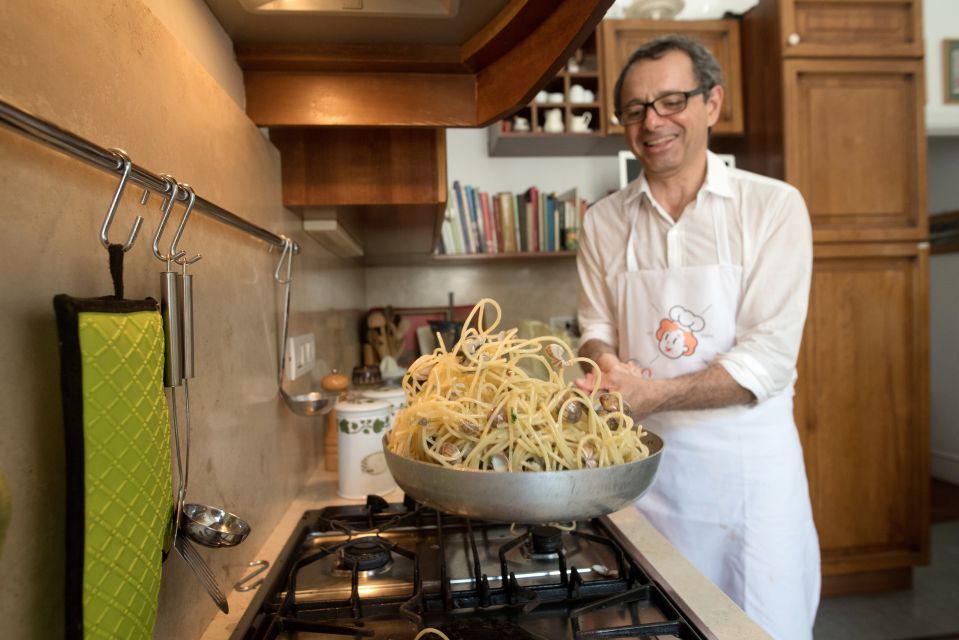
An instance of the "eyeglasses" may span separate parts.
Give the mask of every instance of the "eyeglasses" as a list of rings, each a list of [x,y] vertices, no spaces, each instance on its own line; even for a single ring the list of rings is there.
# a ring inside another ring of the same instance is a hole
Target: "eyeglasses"
[[[633,102],[627,105],[626,109],[616,114],[623,125],[633,125],[644,121],[649,107],[653,109],[655,113],[662,117],[682,112],[687,106],[689,98],[711,91],[711,87],[702,86],[690,91],[670,93],[649,102]]]

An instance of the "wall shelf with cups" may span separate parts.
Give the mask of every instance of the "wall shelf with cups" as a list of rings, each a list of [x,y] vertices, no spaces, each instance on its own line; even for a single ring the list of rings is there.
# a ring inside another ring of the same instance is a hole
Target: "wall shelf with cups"
[[[493,124],[489,129],[488,149],[490,156],[594,155],[607,155],[626,147],[620,139],[611,140],[607,138],[604,124],[606,120],[602,100],[604,85],[602,70],[602,48],[598,41],[600,35],[598,30],[591,34],[558,74],[548,82],[529,104],[519,109],[508,118]]]

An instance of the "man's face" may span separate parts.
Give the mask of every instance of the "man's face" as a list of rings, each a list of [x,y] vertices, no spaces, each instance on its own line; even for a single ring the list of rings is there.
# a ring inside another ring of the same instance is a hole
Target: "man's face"
[[[699,95],[690,97],[684,110],[676,114],[659,116],[650,105],[643,120],[625,127],[625,135],[630,148],[650,177],[668,177],[704,167],[708,138],[708,129],[718,121],[723,95],[722,86],[716,86],[705,96]],[[691,91],[699,87],[691,60],[685,52],[674,50],[657,59],[642,60],[631,67],[624,80],[621,106],[625,110],[631,102],[649,102],[670,93]]]

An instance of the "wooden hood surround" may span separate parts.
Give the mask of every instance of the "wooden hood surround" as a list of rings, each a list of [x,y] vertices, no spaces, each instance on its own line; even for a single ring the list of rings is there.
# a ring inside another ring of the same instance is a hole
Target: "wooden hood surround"
[[[385,45],[381,44],[241,45],[236,48],[237,59],[244,72],[248,116],[260,126],[368,126],[481,127],[499,119],[521,104],[527,103],[601,21],[613,0],[510,0],[490,23],[461,45]]]
[[[318,44],[236,45],[236,55],[244,74],[248,115],[257,125],[271,128],[271,139],[281,152],[284,204],[307,219],[335,217],[364,244],[367,264],[404,262],[412,256],[427,257],[435,246],[447,197],[445,127],[484,127],[525,104],[547,83],[601,21],[613,0],[510,0],[487,25],[461,45]]]

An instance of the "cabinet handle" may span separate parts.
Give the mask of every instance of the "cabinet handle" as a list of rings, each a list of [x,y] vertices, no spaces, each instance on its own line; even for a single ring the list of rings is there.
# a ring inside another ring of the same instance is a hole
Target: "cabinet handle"
[[[797,46],[800,42],[800,37],[798,33],[791,33],[787,39],[787,43],[791,46]]]

